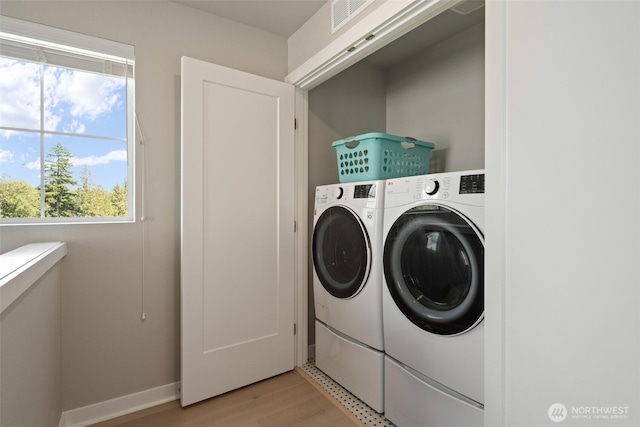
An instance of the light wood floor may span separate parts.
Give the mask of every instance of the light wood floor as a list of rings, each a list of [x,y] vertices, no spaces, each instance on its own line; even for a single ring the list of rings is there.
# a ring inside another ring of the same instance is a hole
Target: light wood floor
[[[298,369],[185,408],[181,408],[178,401],[171,402],[111,420],[96,424],[92,427],[140,427],[161,426],[166,427],[217,426],[232,427],[236,426],[255,427],[291,427],[295,426],[316,427],[361,427],[365,425],[334,399],[303,372]]]

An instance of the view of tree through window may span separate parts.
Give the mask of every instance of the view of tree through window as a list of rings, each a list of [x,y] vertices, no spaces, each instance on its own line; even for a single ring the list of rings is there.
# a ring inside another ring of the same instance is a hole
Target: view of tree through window
[[[41,198],[44,197],[44,217],[93,216],[126,216],[127,158],[126,87],[125,79],[54,67],[43,66],[0,57],[0,168],[2,172],[0,179],[0,216],[5,217],[41,217]]]
[[[60,218],[107,217],[114,218],[130,216],[131,153],[133,61],[111,55],[96,53],[24,38],[13,38],[12,34],[0,33],[0,218]]]

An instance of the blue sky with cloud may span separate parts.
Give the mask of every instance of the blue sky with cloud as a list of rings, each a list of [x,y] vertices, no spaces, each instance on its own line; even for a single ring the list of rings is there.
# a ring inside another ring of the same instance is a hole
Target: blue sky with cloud
[[[39,130],[42,116],[45,131],[69,133],[73,135],[44,135],[44,157],[56,143],[60,143],[73,154],[73,168],[76,180],[80,181],[80,172],[85,166],[91,171],[94,181],[106,189],[112,189],[114,185],[124,183],[127,173],[126,108],[126,91],[125,80],[98,74],[45,66],[43,74],[44,88],[41,96],[40,80],[41,74],[40,65],[0,57],[0,126],[22,129]],[[34,132],[0,129],[0,175],[9,175],[15,179],[23,179],[33,186],[40,185],[41,143],[39,134]]]

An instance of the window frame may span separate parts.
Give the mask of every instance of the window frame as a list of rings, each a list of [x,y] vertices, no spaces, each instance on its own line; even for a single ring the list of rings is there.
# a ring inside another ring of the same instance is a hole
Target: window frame
[[[127,186],[127,216],[107,216],[50,217],[42,216],[42,208],[40,217],[0,218],[0,226],[23,225],[97,224],[114,223],[136,223],[136,208],[135,204],[136,184],[135,174],[136,154],[135,144],[136,128],[135,101],[135,59],[133,46],[119,42],[0,15],[0,39],[7,39],[36,44],[67,52],[75,53],[84,58],[96,58],[96,60],[113,60],[124,64],[125,72],[124,77],[126,88],[126,120],[127,172],[126,182]],[[41,124],[39,130],[16,128],[10,128],[13,130],[30,132],[38,134],[40,138],[47,134],[60,134],[61,132],[45,131]],[[62,132],[64,135],[94,138],[100,138],[100,135],[84,134],[76,134],[69,132]],[[41,165],[40,174],[44,174],[44,163],[46,155],[41,146]],[[78,70],[92,72],[86,68],[77,67]],[[23,61],[39,63],[28,58]],[[61,65],[53,64],[55,66],[66,67]]]

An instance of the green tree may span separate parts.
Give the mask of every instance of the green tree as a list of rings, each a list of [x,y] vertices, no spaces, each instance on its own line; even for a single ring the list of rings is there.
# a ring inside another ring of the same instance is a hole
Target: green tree
[[[111,202],[112,198],[111,192],[105,190],[100,186],[96,184],[92,177],[91,171],[85,166],[80,174],[80,186],[76,192],[78,211],[78,215],[89,217],[109,217],[115,215],[115,209]]]
[[[128,211],[128,198],[127,183],[125,182],[122,186],[118,184],[115,185],[112,191],[111,196],[111,202],[115,212],[113,216],[126,216]]]
[[[7,218],[28,218],[39,217],[40,213],[40,195],[38,190],[30,185],[24,180],[16,180],[6,174],[0,177],[0,217]]]
[[[66,217],[75,216],[79,213],[76,199],[76,195],[70,187],[77,185],[71,170],[73,156],[62,144],[58,143],[51,148],[44,165],[45,197],[45,208],[46,216],[53,217]]]

